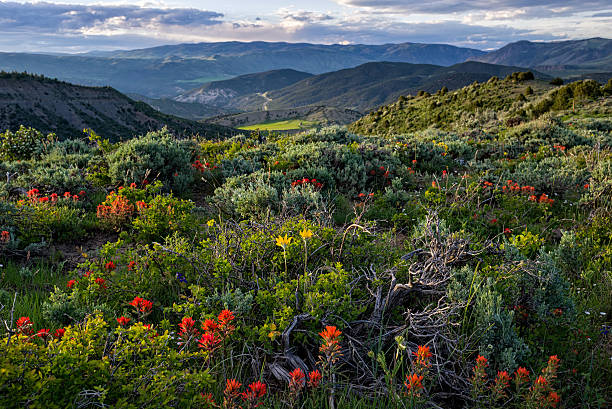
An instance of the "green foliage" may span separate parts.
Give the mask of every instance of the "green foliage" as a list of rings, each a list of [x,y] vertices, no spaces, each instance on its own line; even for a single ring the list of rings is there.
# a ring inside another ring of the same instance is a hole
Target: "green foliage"
[[[18,160],[26,160],[31,159],[40,154],[55,138],[54,134],[43,135],[42,133],[32,128],[20,126],[18,130],[14,132],[7,130],[3,133],[0,133],[0,159],[9,161]]]
[[[133,182],[140,183],[144,180],[151,181],[155,179],[160,180],[167,187],[178,193],[184,193],[193,182],[193,174],[191,166],[192,151],[194,147],[193,142],[186,140],[179,140],[170,135],[169,130],[165,129],[157,132],[151,132],[143,136],[131,140],[123,144],[117,149],[109,154],[107,158],[109,167],[108,172],[112,183],[122,183],[127,185]]]

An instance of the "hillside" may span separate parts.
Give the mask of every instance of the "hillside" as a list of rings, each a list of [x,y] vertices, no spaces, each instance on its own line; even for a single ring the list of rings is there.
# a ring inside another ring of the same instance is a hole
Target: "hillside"
[[[197,89],[189,91],[174,98],[174,100],[181,102],[196,102],[220,107],[225,106],[232,106],[232,101],[238,97],[250,94],[260,93],[285,87],[312,76],[312,74],[289,69],[283,69],[281,70],[275,70],[259,73],[242,75],[228,80],[210,82]]]
[[[612,65],[612,39],[597,38],[580,40],[553,42],[539,42],[521,41],[509,44],[497,50],[478,57],[472,57],[471,60],[485,62],[494,64],[511,65],[534,68],[541,71],[559,72],[580,70],[585,71],[602,71],[609,70]]]
[[[305,79],[287,87],[261,95],[252,95],[234,100],[232,107],[244,110],[261,110],[264,105],[268,109],[285,109],[311,105],[321,105],[341,107],[362,112],[366,112],[380,105],[393,101],[401,95],[413,94],[421,90],[432,92],[445,86],[450,89],[456,89],[476,81],[485,81],[494,76],[503,76],[520,69],[516,67],[510,67],[473,62],[468,62],[446,67],[430,65],[389,62],[365,63],[358,67],[322,74]]]
[[[361,117],[360,113],[352,110],[321,106],[308,106],[281,110],[277,110],[257,111],[221,116],[208,119],[204,122],[236,128],[268,122],[295,119],[299,119],[304,121],[315,122],[321,125],[345,125],[355,121]]]
[[[0,78],[0,129],[17,129],[21,125],[34,127],[44,132],[55,132],[59,138],[68,138],[82,134],[83,129],[90,128],[100,135],[114,140],[127,138],[166,126],[175,134],[199,134],[206,137],[215,137],[219,135],[229,135],[233,133],[231,129],[213,125],[206,125],[161,113],[142,102],[137,102],[109,87],[84,87],[46,78],[23,74],[13,74],[1,73]]]
[[[151,98],[137,94],[128,94],[127,96],[137,101],[141,101],[147,104],[156,110],[163,113],[192,120],[200,120],[205,118],[233,113],[232,109],[226,109],[206,104],[194,102],[182,102],[167,98]]]
[[[245,74],[282,69],[290,69],[317,74],[356,66],[371,61],[389,60],[414,63],[429,63],[443,65],[451,65],[483,54],[483,51],[446,45],[432,44],[344,45],[331,45],[254,42],[250,43],[236,42],[184,44],[110,53],[94,53],[86,55],[56,55],[17,53],[0,53],[0,70],[21,72],[25,71],[56,78],[80,85],[111,86],[125,93],[135,93],[154,98],[173,97],[211,81],[222,80]]]
[[[517,80],[516,74],[503,79],[492,78],[485,83],[475,83],[453,92],[438,92],[433,95],[426,93],[415,96],[403,96],[393,103],[379,108],[348,127],[351,131],[362,134],[397,134],[418,131],[430,128],[458,131],[477,128],[491,131],[507,125],[513,126],[551,111],[570,109],[575,101],[574,107],[578,109],[601,96],[603,92],[600,84],[592,80],[579,81],[558,88],[542,80]]]

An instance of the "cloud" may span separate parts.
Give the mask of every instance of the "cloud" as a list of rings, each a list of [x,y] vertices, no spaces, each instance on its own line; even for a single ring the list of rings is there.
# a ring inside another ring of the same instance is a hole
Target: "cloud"
[[[30,3],[0,2],[0,16],[10,16],[9,18],[3,17],[2,29],[9,32],[25,30],[46,33],[78,33],[93,27],[106,25],[110,27],[133,28],[149,27],[153,24],[164,26],[207,26],[220,24],[221,13],[195,9],[179,8],[170,9],[133,6],[92,6],[44,3]]]
[[[523,18],[548,17],[570,15],[591,11],[607,10],[611,8],[610,0],[465,0],[461,1],[449,0],[431,0],[427,1],[407,0],[335,0],[336,3],[347,6],[367,9],[375,12],[407,15],[424,14],[444,15],[449,14],[465,14],[469,13],[484,14],[494,12],[500,12],[503,19],[505,13],[511,13],[515,10],[522,10]]]
[[[219,12],[185,8],[167,8],[160,4],[142,3],[138,5],[96,5],[90,6],[65,4],[0,2],[0,23],[2,27],[0,49],[5,51],[80,52],[95,50],[132,49],[175,43],[231,41],[275,41],[352,44],[357,43],[377,44],[409,42],[442,43],[485,49],[500,47],[509,42],[521,40],[549,41],[607,35],[611,21],[603,9],[598,10],[599,16],[563,17],[548,16],[535,23],[526,17],[532,4],[545,3],[539,0],[520,0],[512,2],[518,7],[504,8],[511,3],[507,0],[486,2],[482,0],[458,2],[447,0],[432,0],[428,2],[418,2],[394,0],[334,0],[353,6],[333,14],[290,7],[281,8],[264,15],[235,18]],[[412,18],[413,13],[445,9],[445,13]],[[456,16],[449,12],[453,8],[464,12]],[[561,6],[559,1],[546,3],[551,7]],[[482,5],[481,9],[473,10],[474,5]],[[592,4],[591,0],[585,0],[584,4]]]

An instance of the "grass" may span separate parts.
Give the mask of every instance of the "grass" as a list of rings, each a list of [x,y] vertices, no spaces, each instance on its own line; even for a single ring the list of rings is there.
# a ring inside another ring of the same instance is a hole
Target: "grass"
[[[307,129],[312,128],[318,125],[318,122],[312,121],[308,121],[295,119],[293,120],[288,120],[267,122],[241,127],[238,129],[249,130],[262,130],[277,131],[290,130]]]
[[[21,316],[28,316],[39,325],[45,326],[48,322],[44,318],[42,312],[42,303],[48,299],[48,295],[54,286],[65,286],[65,276],[63,272],[63,263],[56,265],[49,265],[44,263],[25,265],[9,262],[0,268],[0,319],[9,320],[15,294],[18,293],[15,302],[14,317],[13,321]]]

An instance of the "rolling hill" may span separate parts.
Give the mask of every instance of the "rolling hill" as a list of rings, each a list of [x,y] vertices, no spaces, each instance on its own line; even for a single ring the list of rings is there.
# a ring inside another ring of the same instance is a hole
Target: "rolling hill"
[[[25,74],[3,73],[0,76],[0,130],[16,130],[21,125],[34,127],[43,132],[54,132],[59,138],[68,138],[82,135],[83,129],[90,128],[104,137],[114,140],[124,139],[166,126],[175,134],[197,134],[209,138],[234,134],[232,129],[215,125],[200,123],[160,113],[143,102],[137,102],[109,87],[84,87],[42,77]]]
[[[537,118],[548,112],[568,110],[579,112],[586,106],[599,103],[597,99],[612,92],[612,86],[604,86],[591,79],[575,82],[562,86],[553,86],[549,82],[536,79],[523,81],[520,76],[512,75],[503,79],[492,78],[485,83],[475,83],[454,91],[440,91],[433,95],[423,94],[413,97],[400,97],[393,103],[380,107],[349,126],[350,131],[361,134],[374,135],[402,134],[431,128],[459,132],[478,129],[488,132],[499,132],[501,127],[514,126],[531,119]],[[602,106],[595,109],[610,110]]]
[[[282,88],[312,76],[312,74],[289,69],[283,69],[281,70],[275,70],[259,73],[242,75],[228,80],[218,81],[211,82],[201,87],[175,97],[174,100],[181,102],[200,103],[222,107],[227,107],[232,106],[232,101],[239,97],[250,94],[261,93]]]
[[[192,120],[199,120],[215,116],[224,115],[235,113],[235,110],[222,108],[206,104],[195,102],[182,102],[167,98],[151,98],[136,94],[127,94],[128,97],[137,101],[142,101],[158,111],[171,115]]]
[[[450,89],[456,89],[476,81],[484,82],[493,76],[505,76],[522,68],[495,65],[476,62],[467,62],[447,67],[432,65],[389,62],[365,63],[360,66],[310,77],[284,88],[267,92],[263,95],[251,95],[233,100],[232,107],[246,111],[286,109],[312,105],[332,106],[366,112],[378,106],[395,100],[401,95],[413,94],[421,90],[433,92],[445,86]]]
[[[480,56],[469,58],[473,60],[494,64],[511,65],[534,68],[540,71],[564,74],[580,71],[610,71],[612,66],[612,39],[597,38],[580,40],[553,42],[539,42],[521,41],[509,44],[499,49]]]

